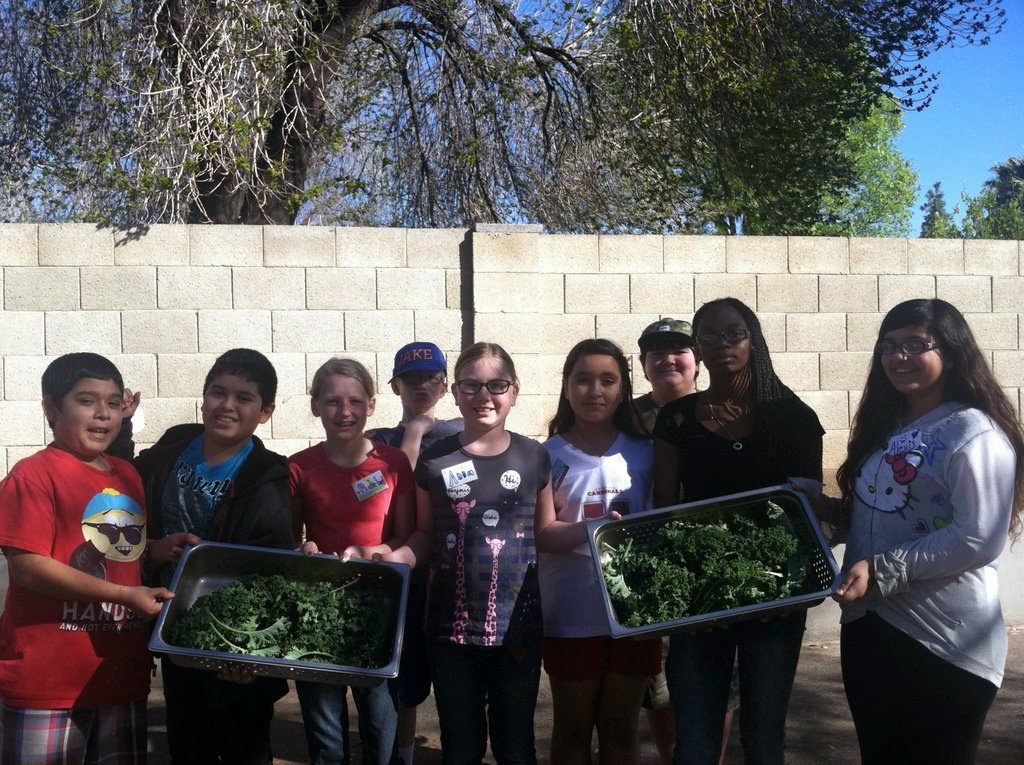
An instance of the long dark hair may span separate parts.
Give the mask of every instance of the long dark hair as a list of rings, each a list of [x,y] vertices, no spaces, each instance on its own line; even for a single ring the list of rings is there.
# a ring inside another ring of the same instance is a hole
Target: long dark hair
[[[939,344],[946,367],[942,374],[944,400],[959,402],[982,411],[996,423],[1010,441],[1016,455],[1013,512],[1008,534],[1015,540],[1021,536],[1024,499],[1024,433],[1016,412],[987,363],[965,318],[955,306],[941,299],[916,299],[903,302],[892,308],[883,319],[876,338],[880,340],[888,332],[905,327],[925,327]],[[881,355],[875,349],[863,394],[852,424],[847,457],[837,473],[837,480],[845,501],[851,499],[857,471],[871,454],[884,446],[887,438],[907,410],[907,400],[890,383],[881,364]]]
[[[782,382],[775,372],[760,322],[754,312],[744,303],[736,298],[728,297],[713,300],[703,304],[694,315],[692,324],[695,338],[700,334],[702,321],[709,311],[722,306],[729,306],[739,314],[748,328],[751,348],[749,366],[751,373],[753,400],[754,405],[789,398],[795,398],[795,394]]]
[[[583,340],[575,345],[567,355],[562,372],[562,382],[557,410],[549,425],[549,437],[566,433],[571,429],[575,421],[575,416],[565,392],[566,385],[577,363],[583,358],[590,355],[605,355],[610,357],[617,363],[621,381],[622,399],[613,415],[613,423],[618,430],[629,436],[640,438],[649,437],[642,425],[633,401],[633,392],[629,364],[621,348],[612,341],[600,338]]]

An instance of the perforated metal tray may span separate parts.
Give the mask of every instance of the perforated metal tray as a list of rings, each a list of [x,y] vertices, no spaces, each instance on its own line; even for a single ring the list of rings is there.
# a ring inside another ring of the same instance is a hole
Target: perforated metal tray
[[[348,685],[371,686],[397,676],[407,604],[410,569],[406,565],[353,560],[341,563],[337,557],[230,544],[203,542],[186,550],[178,564],[170,586],[176,597],[165,604],[156,621],[149,645],[151,651],[167,655],[173,663],[183,666],[216,671],[231,665],[243,665],[258,675]],[[394,636],[389,642],[389,660],[381,667],[352,667],[332,664],[252,656],[227,652],[200,650],[173,645],[166,640],[172,626],[200,597],[249,574],[278,575],[297,581],[326,581],[339,585],[357,579],[354,587],[367,588],[375,592],[380,617],[386,624],[385,634]]]
[[[621,519],[597,521],[588,526],[588,535],[596,575],[602,586],[604,603],[612,637],[644,637],[718,626],[740,620],[781,614],[792,609],[815,606],[833,594],[841,581],[839,569],[805,496],[785,485],[756,490],[629,515]],[[808,575],[811,591],[799,595],[637,627],[628,627],[619,623],[615,609],[608,592],[601,566],[601,558],[609,546],[617,546],[629,539],[642,546],[652,539],[657,529],[669,522],[679,519],[701,522],[716,522],[731,514],[762,512],[765,504],[769,500],[781,507],[800,548],[808,553],[810,560]]]

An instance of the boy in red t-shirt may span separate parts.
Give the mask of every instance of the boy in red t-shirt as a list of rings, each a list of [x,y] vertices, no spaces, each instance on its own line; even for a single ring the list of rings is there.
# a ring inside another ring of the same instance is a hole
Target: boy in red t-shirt
[[[43,409],[53,433],[53,444],[16,464],[0,485],[0,545],[8,561],[10,585],[0,627],[0,763],[98,761],[145,763],[146,754],[146,709],[151,661],[147,648],[147,623],[173,594],[166,589],[141,586],[141,560],[145,554],[156,563],[171,562],[181,555],[185,535],[176,535],[148,545],[141,479],[129,463],[104,453],[118,433],[125,409],[132,410],[135,402],[125,398],[122,377],[110,360],[93,353],[73,353],[56,358],[42,375]]]

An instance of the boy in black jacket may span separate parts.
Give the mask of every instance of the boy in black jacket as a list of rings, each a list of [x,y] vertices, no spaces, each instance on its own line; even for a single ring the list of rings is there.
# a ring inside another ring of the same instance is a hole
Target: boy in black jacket
[[[278,378],[270,361],[258,351],[234,348],[218,358],[207,375],[203,388],[202,425],[186,424],[170,428],[153,447],[142,452],[134,462],[142,478],[152,539],[184,531],[206,540],[288,549],[293,548],[287,459],[268,450],[254,434],[256,427],[268,421],[273,412]],[[269,734],[274,702],[287,693],[286,680],[252,677],[238,671],[221,674],[176,666],[165,658],[162,665],[170,755],[174,765],[204,765],[208,763],[237,763],[241,765],[265,765],[271,761]],[[161,583],[168,584],[171,572],[168,567],[158,573]]]

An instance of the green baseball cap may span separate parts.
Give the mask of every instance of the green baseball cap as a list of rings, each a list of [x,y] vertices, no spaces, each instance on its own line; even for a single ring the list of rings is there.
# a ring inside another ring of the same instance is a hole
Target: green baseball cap
[[[664,341],[671,341],[680,342],[687,346],[692,346],[694,342],[691,323],[687,321],[666,317],[652,323],[643,330],[638,340],[638,345],[642,353],[646,353],[651,347]]]

